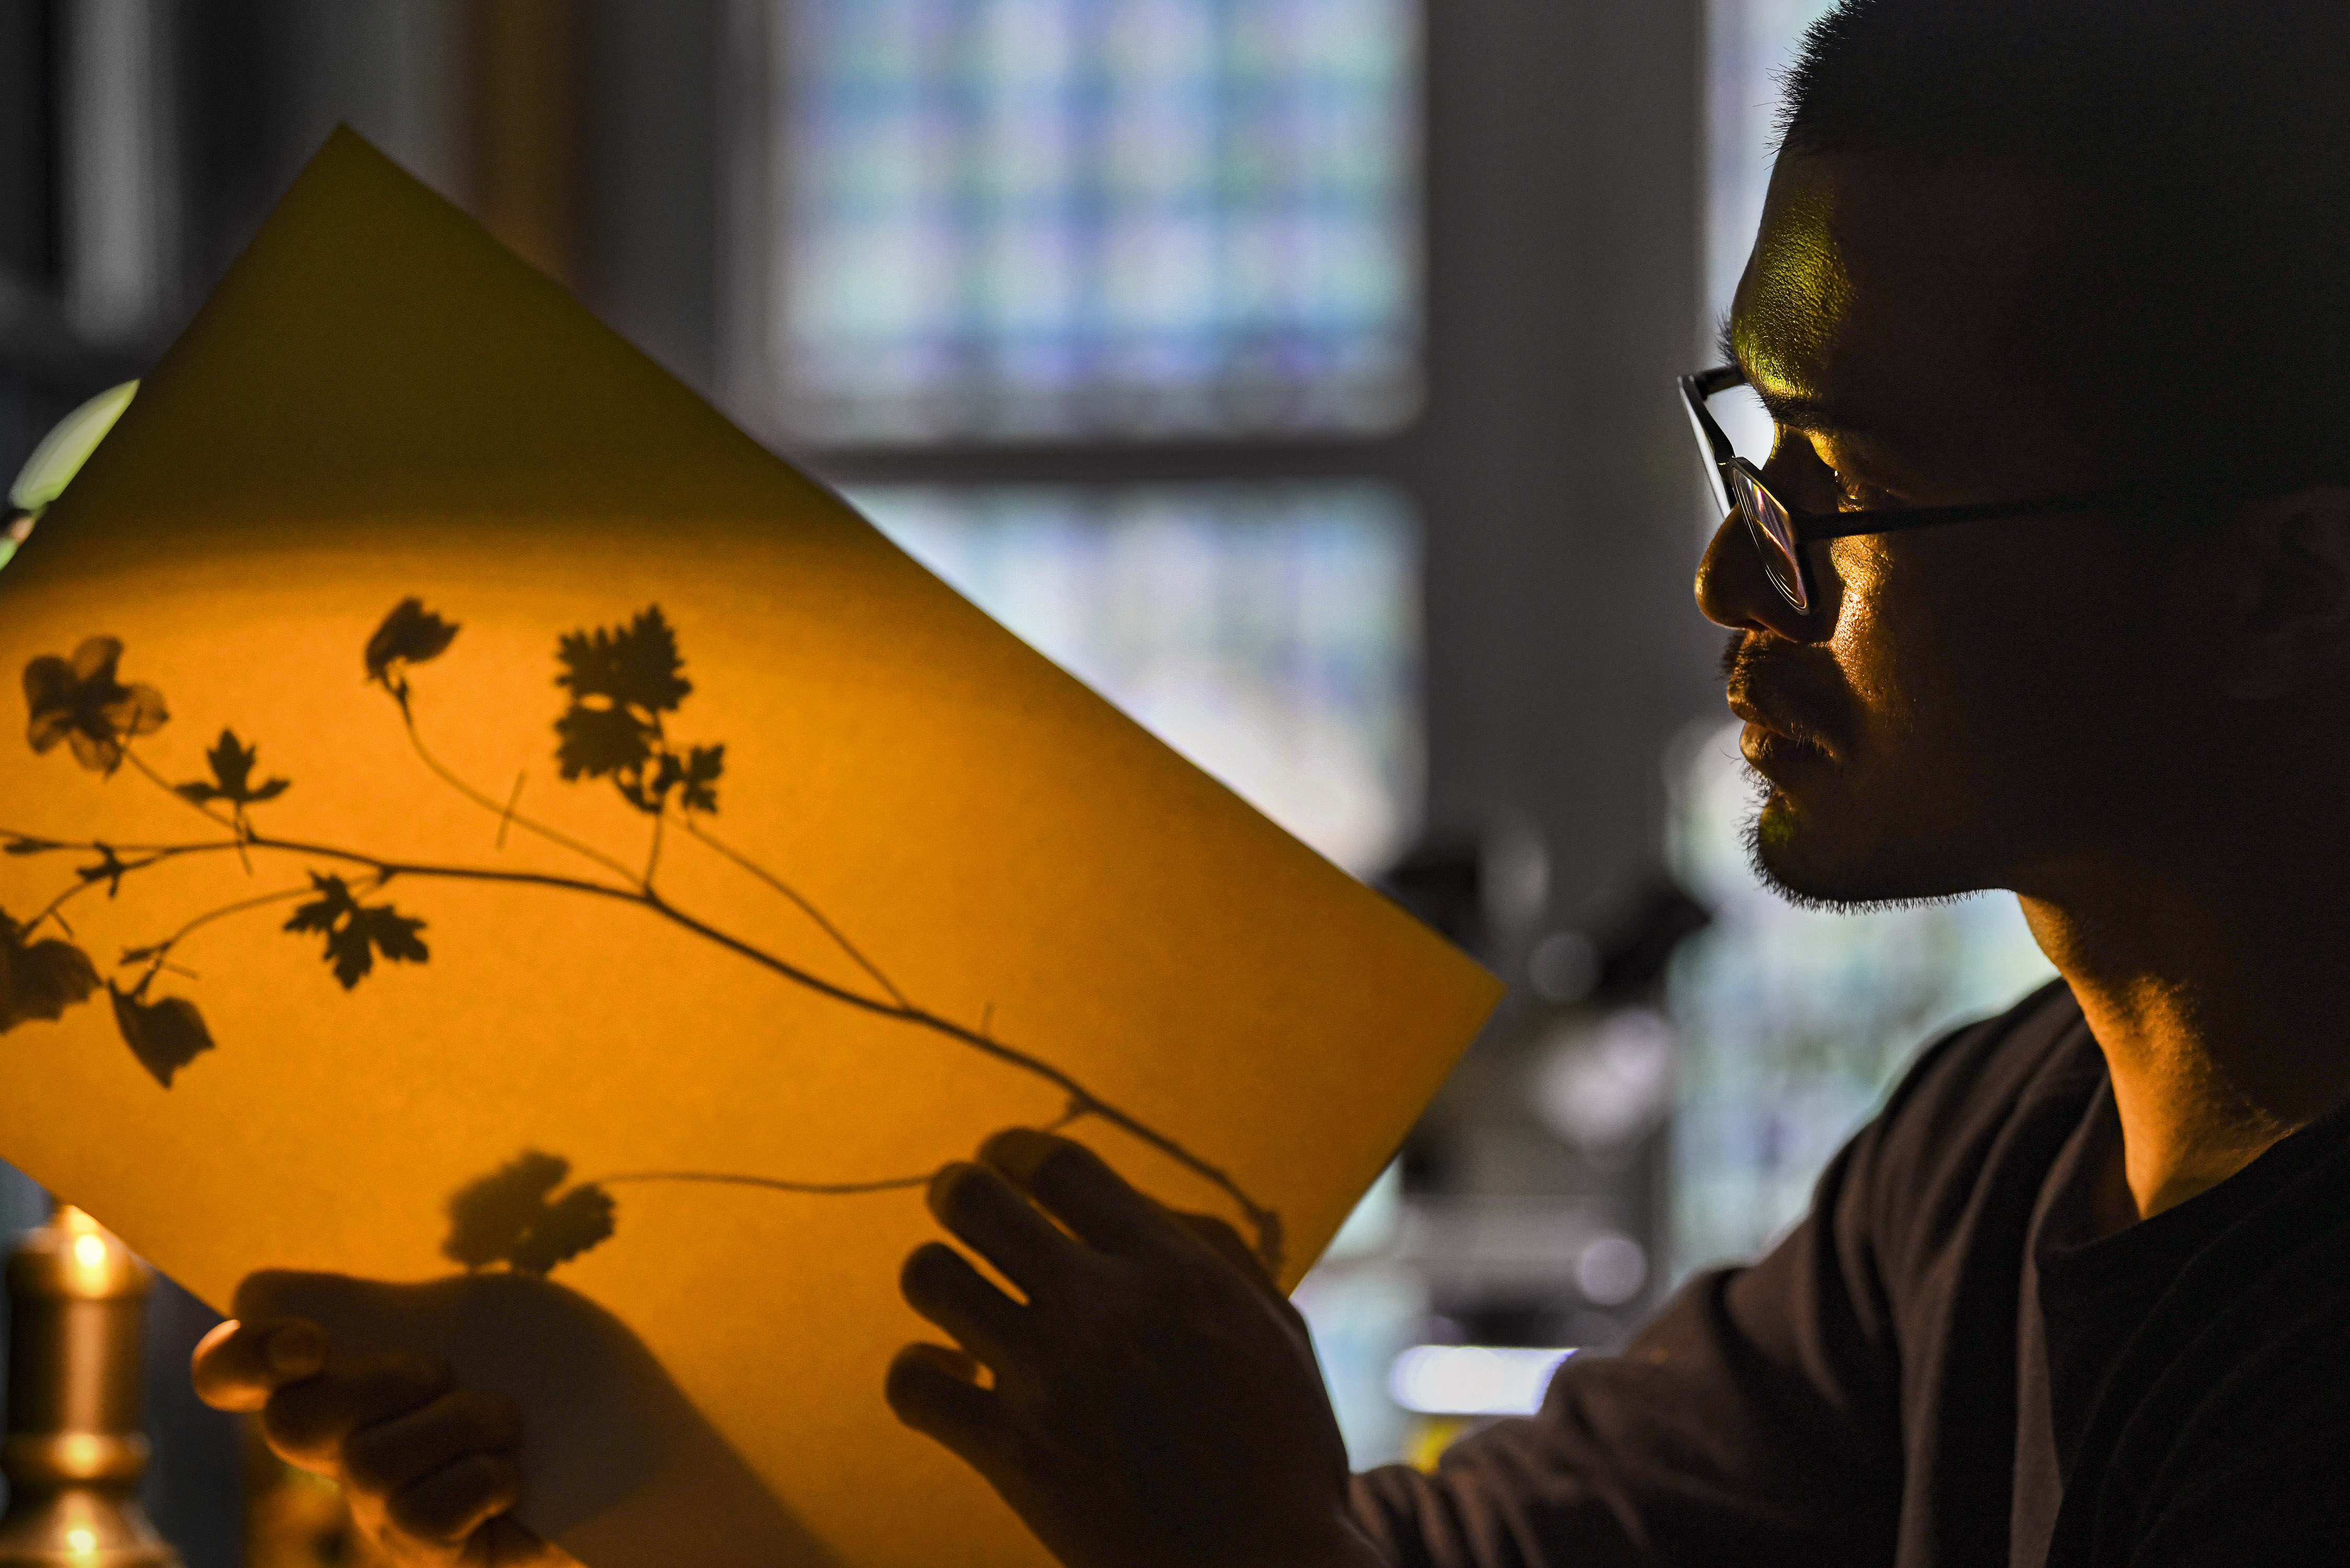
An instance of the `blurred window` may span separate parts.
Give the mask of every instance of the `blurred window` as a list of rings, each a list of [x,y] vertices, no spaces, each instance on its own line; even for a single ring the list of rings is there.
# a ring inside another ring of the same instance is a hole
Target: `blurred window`
[[[786,167],[774,331],[785,425],[823,441],[1388,430],[1409,417],[1419,400],[1417,22],[1414,0],[787,0],[787,84],[775,124]]]
[[[1829,9],[1834,0],[1709,0],[1708,34],[1707,196],[1705,249],[1709,350],[1713,325],[1727,317],[1758,225],[1772,166],[1780,95],[1778,75],[1792,59],[1804,30]],[[1761,462],[1771,448],[1771,424],[1750,389],[1741,388],[1717,400],[1712,410],[1737,450]]]
[[[1417,832],[1419,803],[1419,556],[1415,507],[1396,477],[1395,436],[1418,406],[1419,337],[1419,0],[768,0],[774,24],[760,152],[770,202],[756,217],[753,287],[763,301],[764,423],[943,576],[1328,857],[1362,876],[1382,870]]]
[[[1834,0],[1710,0],[1708,24],[1708,194],[1706,246],[1708,301],[1715,316],[1727,311],[1746,260],[1760,217],[1772,165],[1776,116],[1780,103],[1779,73],[1791,62],[1805,29],[1830,9]]]
[[[1991,894],[1931,905],[1847,914],[1796,909],[1763,887],[1749,867],[1744,834],[1757,797],[1738,750],[1738,724],[1708,724],[1691,735],[1678,763],[1671,855],[1677,876],[1715,912],[1715,923],[1683,944],[1669,975],[1669,1002],[1681,1038],[1673,1147],[1671,1260],[1676,1276],[1700,1264],[1754,1256],[1804,1213],[1821,1169],[1926,1042],[1956,1023],[2002,1009],[2053,976],[2011,895]]]
[[[1422,784],[1419,520],[1405,445],[1422,386],[1419,0],[764,0],[771,46],[744,55],[767,78],[743,128],[744,224],[735,293],[755,322],[728,375],[737,411],[833,482],[918,560],[1307,844],[1359,877],[1382,872],[1419,834]],[[1340,1279],[1320,1272],[1299,1289],[1356,1462],[1399,1458],[1406,1430],[1385,1379],[1427,1305],[1418,1279],[1369,1257]]]
[[[1416,692],[1419,645],[1416,534],[1399,496],[1380,485],[1206,485],[1126,489],[882,487],[856,490],[850,498],[911,554],[984,610],[1122,708],[1286,828],[1347,869],[1367,876],[1398,854],[1416,823],[1420,773]]]

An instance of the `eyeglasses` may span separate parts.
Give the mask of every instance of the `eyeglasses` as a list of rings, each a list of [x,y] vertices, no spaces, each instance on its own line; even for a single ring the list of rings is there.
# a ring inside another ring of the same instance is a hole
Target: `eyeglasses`
[[[1679,378],[1679,385],[1701,450],[1718,512],[1726,514],[1734,506],[1742,519],[1773,587],[1796,612],[1809,614],[1815,596],[1806,547],[1816,541],[1979,520],[2085,510],[2138,493],[2133,490],[2106,490],[2027,501],[1966,504],[1933,508],[1864,510],[1811,513],[1791,507],[1772,493],[1758,465],[1734,452],[1726,435],[1706,409],[1707,400],[1746,382],[1743,370],[1732,364]]]

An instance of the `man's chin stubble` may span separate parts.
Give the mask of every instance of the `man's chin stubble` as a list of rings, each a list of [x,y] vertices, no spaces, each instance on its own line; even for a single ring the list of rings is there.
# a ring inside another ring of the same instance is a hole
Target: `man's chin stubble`
[[[1758,799],[1742,834],[1750,867],[1765,888],[1797,909],[1835,913],[1854,913],[1923,907],[1954,901],[1981,889],[1948,886],[1948,880],[1898,865],[1896,856],[1851,844],[1849,835],[1801,821],[1792,802],[1755,774]]]

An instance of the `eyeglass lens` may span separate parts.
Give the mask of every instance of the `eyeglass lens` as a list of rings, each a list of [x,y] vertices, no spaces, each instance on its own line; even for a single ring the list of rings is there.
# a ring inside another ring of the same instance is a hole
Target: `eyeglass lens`
[[[1798,612],[1807,612],[1809,608],[1794,528],[1787,510],[1742,466],[1735,466],[1728,473],[1732,494],[1773,585]]]

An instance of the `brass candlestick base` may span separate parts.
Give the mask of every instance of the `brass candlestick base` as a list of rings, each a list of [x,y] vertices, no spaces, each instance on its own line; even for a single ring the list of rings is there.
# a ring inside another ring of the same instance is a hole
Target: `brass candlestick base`
[[[137,1498],[150,1450],[143,1430],[144,1314],[153,1280],[144,1264],[80,1210],[60,1204],[49,1226],[28,1233],[5,1265],[12,1319],[8,1353],[5,1438],[0,1442],[0,1468],[10,1484],[7,1508],[0,1519],[0,1568],[182,1568],[180,1556],[155,1532]]]

